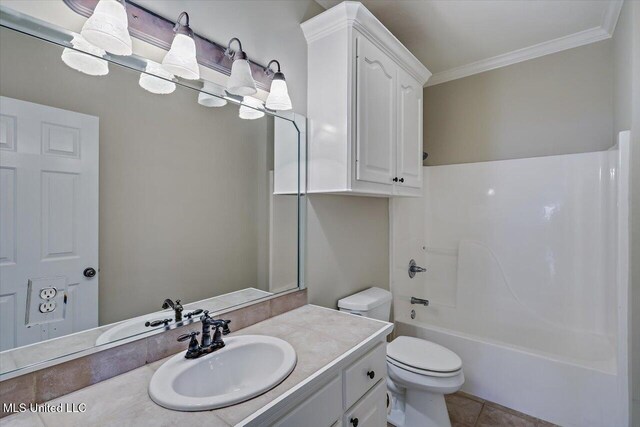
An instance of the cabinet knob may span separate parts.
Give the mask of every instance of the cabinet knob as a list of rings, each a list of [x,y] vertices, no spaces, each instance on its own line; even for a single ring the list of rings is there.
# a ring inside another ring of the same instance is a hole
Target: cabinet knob
[[[371,379],[374,379],[375,375],[375,372],[372,370],[367,372],[367,376]]]
[[[404,182],[404,178],[400,178],[399,181],[399,182],[403,183]]]
[[[393,182],[398,182],[398,177],[394,177],[393,180]]]
[[[359,422],[358,418],[352,418],[351,417],[350,422],[353,426],[353,427],[357,427],[359,423]]]

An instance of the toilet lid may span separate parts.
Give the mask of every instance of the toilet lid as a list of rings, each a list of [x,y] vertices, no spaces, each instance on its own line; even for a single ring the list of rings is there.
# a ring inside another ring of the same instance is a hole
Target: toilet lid
[[[459,370],[462,366],[462,362],[459,356],[452,351],[446,348],[432,342],[414,337],[400,336],[387,345],[387,356],[403,364],[417,369],[436,372],[451,372]]]

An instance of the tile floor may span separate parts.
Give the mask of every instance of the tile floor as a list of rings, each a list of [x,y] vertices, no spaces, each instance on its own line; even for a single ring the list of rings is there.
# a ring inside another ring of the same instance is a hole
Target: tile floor
[[[530,416],[486,400],[461,392],[445,396],[452,427],[558,427],[553,424]],[[387,427],[393,427],[390,423]]]
[[[554,424],[541,420],[486,400],[461,392],[445,396],[452,427],[550,427],[555,426]]]

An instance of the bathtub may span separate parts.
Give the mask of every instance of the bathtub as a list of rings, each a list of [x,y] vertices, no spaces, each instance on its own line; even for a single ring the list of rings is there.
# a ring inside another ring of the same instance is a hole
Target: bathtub
[[[390,204],[391,284],[396,334],[423,338],[450,348],[462,358],[466,380],[463,391],[562,426],[593,427],[628,426],[628,240],[628,134],[621,134],[617,148],[600,152],[424,168],[424,194],[421,198],[393,199]],[[410,258],[428,270],[411,279],[406,271]],[[412,296],[431,300],[428,307],[409,304]]]
[[[407,306],[405,310],[396,308],[395,334],[412,336],[430,340],[451,349],[462,358],[465,377],[465,383],[462,390],[474,395],[562,426],[591,427],[601,426],[605,427],[624,426],[617,411],[620,404],[618,396],[618,378],[616,374],[602,371],[547,355],[536,353],[502,343],[492,342],[486,339],[427,325],[398,313],[413,309]],[[422,309],[413,307],[417,311]]]

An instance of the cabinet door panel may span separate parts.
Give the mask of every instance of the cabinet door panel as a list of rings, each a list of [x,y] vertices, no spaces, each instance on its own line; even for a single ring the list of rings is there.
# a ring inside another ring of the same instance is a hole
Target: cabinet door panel
[[[397,155],[397,176],[405,181],[399,181],[399,185],[418,188],[422,188],[422,155],[423,149],[422,126],[422,100],[423,88],[407,73],[403,69],[398,69],[398,132]]]
[[[273,427],[326,427],[331,426],[341,417],[341,403],[342,397],[341,378],[339,375],[308,398],[302,403],[273,425]]]
[[[386,381],[382,380],[371,390],[349,411],[345,415],[343,425],[351,427],[357,424],[358,427],[384,427],[387,425],[386,406]]]
[[[381,379],[386,377],[387,362],[386,361],[386,345],[381,343],[367,354],[344,370],[344,392],[345,409],[350,407]]]
[[[357,164],[356,179],[364,181],[392,185],[394,176],[395,164],[396,114],[396,95],[397,65],[365,37],[357,36],[356,41],[357,62],[356,81],[356,139],[357,147],[356,160]]]

